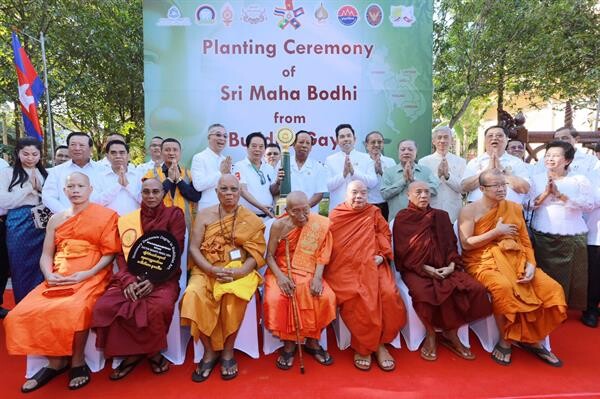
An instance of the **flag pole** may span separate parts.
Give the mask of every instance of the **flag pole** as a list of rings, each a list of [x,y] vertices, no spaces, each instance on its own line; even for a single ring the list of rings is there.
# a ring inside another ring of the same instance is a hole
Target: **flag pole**
[[[46,131],[51,143],[51,153],[49,157],[51,159],[53,159],[55,151],[55,144],[53,124],[53,120],[51,110],[50,98],[49,93],[48,82],[47,65],[45,49],[45,37],[43,31],[40,31],[40,39],[39,39],[41,46],[43,65],[44,80],[46,101],[47,105],[47,122]]]

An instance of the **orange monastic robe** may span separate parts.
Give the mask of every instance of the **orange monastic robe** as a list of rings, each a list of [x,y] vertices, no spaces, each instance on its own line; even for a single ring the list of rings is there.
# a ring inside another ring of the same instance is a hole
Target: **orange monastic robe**
[[[368,355],[376,351],[379,345],[392,341],[406,321],[405,307],[400,297],[390,262],[393,258],[391,243],[391,233],[387,223],[376,206],[368,204],[362,210],[355,210],[343,202],[330,213],[333,248],[330,262],[325,271],[325,277],[335,293],[342,317],[351,332],[351,347],[361,355]],[[374,260],[375,254],[384,257],[383,263],[377,266]]]
[[[261,281],[260,275],[255,270],[243,278],[230,283],[219,285],[219,295],[215,296],[218,283],[215,278],[205,274],[197,265],[193,265],[190,271],[191,276],[181,301],[181,325],[190,326],[192,336],[197,340],[201,333],[209,337],[214,350],[222,350],[226,339],[238,330],[243,320],[247,303]],[[229,251],[236,248],[241,250],[241,264],[249,256],[253,257],[257,264],[257,269],[265,264],[264,255],[266,248],[264,236],[264,225],[259,217],[242,206],[239,205],[234,223],[234,216],[230,215],[207,226],[204,234],[204,238],[200,248],[203,255],[209,263],[216,267],[225,267],[237,262],[229,262]],[[229,242],[234,228],[234,243]]]
[[[10,354],[21,355],[71,356],[74,332],[87,330],[90,326],[93,306],[98,298],[105,292],[113,269],[108,265],[93,276],[77,284],[57,287],[49,287],[46,282],[42,282],[31,292],[10,312],[5,321],[7,349]],[[66,276],[76,272],[88,270],[95,266],[102,256],[119,252],[121,247],[117,227],[118,215],[112,210],[90,203],[86,209],[62,223],[55,231],[55,251],[53,272]]]
[[[518,237],[508,236],[499,238],[481,247],[463,251],[463,261],[468,272],[484,285],[491,294],[494,313],[504,315],[507,321],[502,332],[504,339],[527,343],[538,343],[566,319],[566,303],[562,287],[539,268],[536,268],[534,277],[530,283],[520,284],[515,281],[524,275],[526,262],[536,265],[533,251],[522,214],[521,205],[505,200],[500,202],[498,207],[491,210],[475,223],[473,235],[481,235],[495,228],[499,218],[503,217],[503,223],[518,225]]]
[[[321,296],[313,296],[310,292],[310,284],[313,278],[317,264],[326,265],[329,261],[332,248],[332,238],[329,228],[329,219],[315,214],[310,214],[307,224],[301,228],[296,228],[289,232],[285,238],[279,241],[274,257],[281,271],[287,276],[287,269],[285,242],[289,242],[290,261],[293,279],[296,286],[295,295],[299,310],[300,332],[300,338],[312,338],[319,339],[322,331],[336,316],[336,302],[334,293],[325,280],[322,281],[323,289]],[[283,340],[296,340],[294,318],[291,300],[279,288],[276,277],[271,271],[267,270],[265,280],[264,316],[266,327],[276,336]]]

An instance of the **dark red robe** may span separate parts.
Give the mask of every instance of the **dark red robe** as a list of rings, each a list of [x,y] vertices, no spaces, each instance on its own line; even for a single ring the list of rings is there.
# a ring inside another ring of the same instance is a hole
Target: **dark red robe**
[[[424,211],[410,203],[408,207],[398,213],[394,221],[393,232],[395,264],[409,290],[413,303],[413,307],[421,319],[428,324],[444,330],[455,329],[466,323],[485,317],[492,313],[492,307],[484,286],[462,270],[462,262],[457,250],[457,241],[447,212],[429,207]],[[451,262],[455,262],[455,271],[444,279],[433,279],[422,270],[424,264],[437,268],[448,266]]]
[[[124,298],[123,290],[130,284],[136,281],[136,276],[127,271],[127,263],[122,253],[117,256],[119,272],[114,275],[106,292],[95,304],[91,327],[95,329],[97,335],[96,346],[103,351],[106,357],[125,356],[140,354],[154,354],[166,348],[168,343],[166,337],[171,321],[175,304],[179,296],[180,289],[179,285],[180,269],[166,282],[155,284],[152,293],[134,302]],[[142,229],[144,233],[159,230],[165,230],[171,233],[177,239],[180,249],[184,251],[184,240],[186,227],[184,214],[180,208],[174,207],[166,207],[162,203],[155,208],[147,208],[142,203],[141,214]]]

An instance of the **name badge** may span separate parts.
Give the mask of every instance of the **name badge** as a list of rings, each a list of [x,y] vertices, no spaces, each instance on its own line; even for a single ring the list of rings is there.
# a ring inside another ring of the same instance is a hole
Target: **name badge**
[[[229,255],[230,261],[241,260],[241,253],[240,249],[236,248],[229,251]]]

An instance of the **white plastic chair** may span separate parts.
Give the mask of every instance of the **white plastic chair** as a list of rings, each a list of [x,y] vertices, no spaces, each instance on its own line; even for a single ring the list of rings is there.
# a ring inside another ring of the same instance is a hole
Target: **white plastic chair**
[[[340,314],[338,309],[337,313],[337,317],[332,323],[338,347],[340,350],[344,350],[351,346],[351,334],[348,328],[344,322]],[[399,332],[394,339],[390,343],[395,349],[401,349],[400,334]]]
[[[245,313],[245,315],[238,332],[235,343],[234,348],[243,352],[256,360],[259,356],[258,332],[256,310],[256,293],[248,303]],[[204,352],[204,348],[201,341],[194,341],[194,363],[199,363],[202,359]]]

